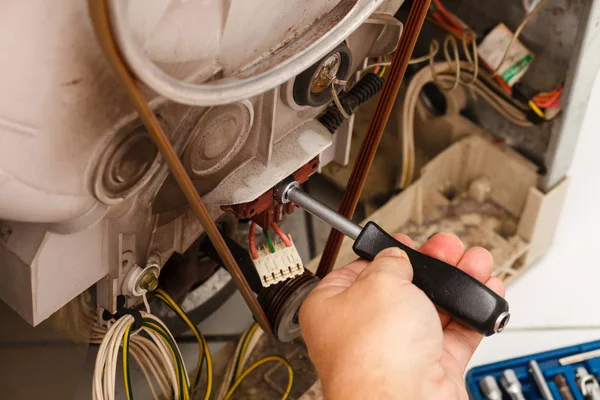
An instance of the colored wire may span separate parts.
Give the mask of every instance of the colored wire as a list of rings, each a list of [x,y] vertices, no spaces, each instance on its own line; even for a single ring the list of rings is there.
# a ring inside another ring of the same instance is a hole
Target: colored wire
[[[271,253],[275,253],[275,249],[272,241],[268,232],[268,229],[263,229],[263,233],[267,242],[269,248],[271,252]]]
[[[506,59],[512,47],[517,40],[520,35],[522,31],[531,19],[541,10],[548,0],[541,0],[535,8],[528,14],[525,17],[513,35],[509,44],[505,50],[503,56],[493,72],[494,75],[496,75],[500,69],[502,65]]]
[[[562,85],[559,85],[559,86],[550,92],[544,93],[539,93],[534,96],[534,99],[542,101],[555,99],[556,97],[557,96],[561,94],[563,89]]]
[[[382,62],[383,60],[382,56],[377,58],[377,63],[373,65],[375,67],[373,72],[378,75],[380,71],[382,66],[386,64]]]
[[[194,382],[191,388],[192,390],[199,384],[204,359],[206,359],[207,367],[207,388],[204,398],[205,400],[209,399],[212,393],[213,381],[212,358],[206,341],[195,324],[193,324],[187,315],[167,293],[161,289],[155,291],[155,297],[167,304],[189,327],[196,337],[199,347],[199,352],[198,363],[196,369]]]
[[[189,384],[185,365],[181,354],[175,342],[175,340],[166,327],[160,320],[152,315],[147,315],[144,319],[144,327],[146,331],[150,336],[154,335],[165,342],[175,364],[177,375],[178,388],[179,392],[183,394],[183,399],[190,400]]]
[[[557,97],[555,101],[551,104],[546,107],[548,109],[552,109],[559,108],[561,104],[561,96]]]
[[[467,41],[470,42],[476,39],[473,33],[473,30],[456,15],[447,10],[439,0],[432,2],[431,5],[430,12],[427,18],[428,21],[452,34],[455,38],[459,39],[466,35]]]
[[[378,67],[391,65],[391,62],[379,62],[371,64],[370,64],[364,67],[361,71],[362,72],[370,69],[374,69],[373,73],[377,73],[377,71],[379,71]]]
[[[235,366],[233,378],[236,379],[240,376],[243,366],[243,360],[246,354],[248,348],[248,344],[259,327],[257,323],[253,323],[252,325],[246,334],[243,341],[241,349],[236,361],[236,366]]]
[[[536,105],[543,108],[550,108],[551,105],[555,104],[557,100],[559,100],[562,94],[563,90],[562,84],[551,92],[545,93],[539,93],[532,98]]]
[[[257,249],[255,243],[255,235],[256,223],[252,222],[249,229],[249,239],[248,237],[249,244],[249,248],[251,255],[252,259],[258,259],[259,257]]]
[[[292,243],[288,237],[274,221],[271,225],[272,228],[277,234],[285,245],[287,247],[292,247]]]
[[[131,329],[134,324],[130,324],[126,329],[123,339],[123,349],[122,353],[123,358],[122,360],[124,375],[124,383],[126,395],[127,400],[132,400],[133,398],[130,375],[129,366],[129,344],[131,333]]]
[[[433,4],[435,5],[436,11],[433,15],[438,15],[441,20],[446,22],[455,28],[460,29],[462,28],[455,20],[452,15],[443,5],[440,0],[432,0]]]
[[[292,389],[294,378],[294,374],[290,364],[287,360],[282,357],[278,356],[268,356],[261,359],[254,363],[249,367],[238,377],[225,396],[224,400],[228,400],[232,399],[233,395],[242,382],[256,369],[261,366],[269,362],[278,362],[284,365],[287,370],[288,374],[288,384],[284,393],[281,399],[286,400],[289,396]]]
[[[239,364],[241,370],[264,333],[260,328],[257,323],[253,323],[247,328],[237,341],[236,347],[234,352],[223,375],[222,382],[218,391],[215,395],[215,399],[223,399],[237,377],[236,372]],[[242,355],[242,347],[246,348],[245,349]]]
[[[545,118],[545,116],[542,110],[537,106],[533,100],[529,100],[528,103],[528,104],[533,111],[539,116],[543,118]]]

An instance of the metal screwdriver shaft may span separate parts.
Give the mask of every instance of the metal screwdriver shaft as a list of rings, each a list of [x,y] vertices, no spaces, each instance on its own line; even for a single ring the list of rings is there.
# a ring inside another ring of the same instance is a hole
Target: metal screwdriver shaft
[[[363,228],[359,225],[354,223],[330,208],[319,201],[311,197],[300,189],[297,182],[292,182],[283,185],[282,190],[284,191],[279,192],[281,198],[284,203],[291,202],[295,204],[310,213],[321,219],[340,232],[354,240],[359,236]]]

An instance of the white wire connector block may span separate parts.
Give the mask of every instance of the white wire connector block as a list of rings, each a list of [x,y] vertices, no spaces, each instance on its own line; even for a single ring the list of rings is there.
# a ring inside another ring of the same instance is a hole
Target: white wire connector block
[[[287,247],[282,243],[273,241],[275,252],[271,253],[269,247],[265,246],[258,249],[259,258],[252,260],[260,277],[263,287],[267,287],[303,274],[304,270],[303,263],[293,242],[291,247]]]

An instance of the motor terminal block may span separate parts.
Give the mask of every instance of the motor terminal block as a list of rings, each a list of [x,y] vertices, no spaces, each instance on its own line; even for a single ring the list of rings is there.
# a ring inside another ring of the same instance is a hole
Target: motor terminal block
[[[290,236],[292,247],[286,247],[284,243],[278,242],[273,243],[274,253],[270,251],[269,247],[265,246],[258,249],[259,258],[252,260],[260,277],[263,287],[268,287],[277,283],[282,282],[300,275],[304,274],[304,266],[297,250]]]

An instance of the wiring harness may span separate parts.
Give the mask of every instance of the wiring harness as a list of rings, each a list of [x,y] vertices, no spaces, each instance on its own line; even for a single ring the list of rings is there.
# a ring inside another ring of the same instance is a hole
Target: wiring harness
[[[117,356],[122,345],[122,353],[123,375],[126,397],[131,400],[133,396],[130,374],[130,355],[134,358],[147,380],[154,399],[163,397],[188,400],[192,398],[199,383],[204,363],[207,365],[207,384],[204,399],[211,398],[213,383],[212,360],[208,346],[198,329],[189,319],[185,313],[170,297],[167,293],[159,289],[155,293],[155,298],[163,302],[184,321],[197,338],[199,346],[199,354],[197,366],[190,382],[182,355],[171,332],[159,318],[147,312],[123,308],[111,317],[115,320],[110,325],[101,341],[95,365],[93,385],[93,399],[98,400],[115,399],[115,380]],[[153,382],[157,383],[163,396],[157,395]]]
[[[100,344],[95,365],[92,392],[94,400],[115,399],[116,375],[119,351],[122,347],[123,380],[127,399],[133,399],[133,393],[130,374],[131,357],[138,364],[149,385],[153,398],[157,400],[165,398],[189,400],[197,397],[204,370],[206,386],[202,399],[207,400],[213,397],[214,386],[212,357],[207,342],[197,327],[175,301],[163,290],[159,289],[154,292],[154,298],[162,302],[182,319],[195,336],[199,347],[197,365],[189,377],[182,355],[174,337],[164,323],[157,317],[148,312],[123,308],[113,315],[106,315],[112,320],[107,328],[94,325],[91,343]],[[281,399],[287,399],[293,386],[293,370],[288,361],[280,356],[268,356],[260,359],[244,369],[247,360],[263,332],[255,322],[241,338],[219,391],[219,399],[230,399],[246,378],[264,364],[276,362],[283,364],[288,373],[288,385]]]

